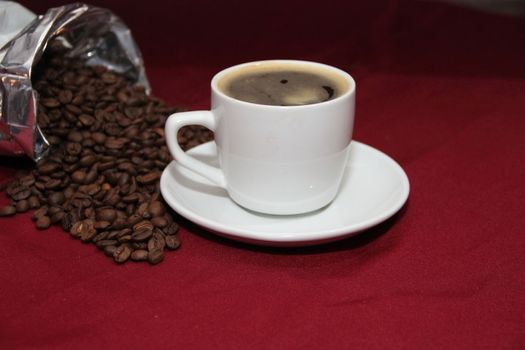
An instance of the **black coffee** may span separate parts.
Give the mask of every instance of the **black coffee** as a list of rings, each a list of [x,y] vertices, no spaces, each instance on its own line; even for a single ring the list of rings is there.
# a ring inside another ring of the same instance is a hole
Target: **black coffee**
[[[320,103],[339,97],[345,90],[345,84],[343,79],[333,73],[314,70],[304,70],[287,67],[247,67],[227,75],[219,81],[219,87],[225,94],[236,99],[257,104],[284,106],[294,106]]]

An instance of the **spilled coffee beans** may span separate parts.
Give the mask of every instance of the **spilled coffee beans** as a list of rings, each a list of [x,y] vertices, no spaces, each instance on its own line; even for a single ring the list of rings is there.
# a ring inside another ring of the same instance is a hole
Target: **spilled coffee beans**
[[[118,263],[129,261],[146,261],[155,265],[164,259],[165,249],[173,250],[179,247],[178,224],[173,221],[173,215],[162,199],[159,188],[160,175],[172,158],[165,144],[164,125],[167,117],[179,109],[168,106],[159,99],[147,94],[143,86],[134,86],[123,76],[98,66],[88,66],[81,61],[54,56],[43,59],[34,77],[34,88],[39,92],[38,124],[52,147],[47,156],[36,164],[36,168],[7,185],[6,191],[12,203],[0,209],[0,216],[10,216],[33,209],[32,219],[39,230],[45,230],[54,224],[59,225],[73,237],[85,243],[93,243],[106,255]],[[183,148],[187,149],[212,139],[212,132],[201,127],[192,126],[183,128],[178,137]]]

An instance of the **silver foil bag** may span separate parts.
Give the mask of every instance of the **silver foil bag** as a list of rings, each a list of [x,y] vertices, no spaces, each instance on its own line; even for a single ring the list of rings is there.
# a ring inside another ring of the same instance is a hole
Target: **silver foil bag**
[[[43,157],[49,148],[49,143],[37,124],[37,111],[38,93],[32,86],[32,71],[50,44],[63,47],[64,56],[82,59],[89,65],[102,65],[125,76],[137,84],[144,85],[149,92],[149,86],[140,52],[133,39],[129,28],[117,17],[108,10],[79,3],[49,9],[46,14],[38,16],[16,36],[0,49],[0,155],[26,155],[36,161]]]

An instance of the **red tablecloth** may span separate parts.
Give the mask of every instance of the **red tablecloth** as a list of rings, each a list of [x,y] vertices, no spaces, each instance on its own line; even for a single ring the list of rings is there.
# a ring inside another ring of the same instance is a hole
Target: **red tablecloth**
[[[524,349],[525,341],[525,20],[424,1],[334,1],[330,2],[286,1],[160,1],[134,2],[120,1],[90,1],[113,10],[129,25],[143,53],[154,93],[170,102],[195,109],[209,107],[209,80],[216,71],[239,62],[272,58],[297,58],[325,62],[345,69],[355,77],[358,85],[355,139],[387,152],[403,166],[412,184],[408,203],[396,217],[355,237],[328,245],[296,249],[261,248],[221,239],[183,220],[182,247],[157,266],[129,263],[119,267],[91,245],[83,245],[57,228],[36,232],[28,214],[0,220],[0,348],[90,349],[94,348],[245,349],[413,348],[424,349]],[[4,161],[0,166],[0,182],[6,182],[22,164]],[[38,14],[61,3],[57,1],[21,1]],[[0,204],[8,202],[2,193]]]

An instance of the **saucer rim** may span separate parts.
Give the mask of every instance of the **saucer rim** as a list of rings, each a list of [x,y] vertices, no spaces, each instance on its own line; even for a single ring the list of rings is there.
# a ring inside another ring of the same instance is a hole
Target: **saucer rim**
[[[268,232],[261,230],[246,229],[241,227],[229,226],[207,218],[183,205],[166,189],[170,167],[179,167],[185,169],[175,160],[171,161],[162,172],[160,184],[160,189],[163,196],[168,205],[179,214],[194,223],[218,235],[236,240],[263,245],[310,245],[329,242],[352,236],[377,225],[393,216],[400,210],[407,200],[410,192],[410,184],[407,174],[397,162],[385,153],[373,147],[358,141],[352,140],[352,146],[367,149],[367,151],[377,153],[384,162],[394,169],[402,183],[402,187],[396,201],[381,213],[366,220],[335,228],[314,232],[285,232],[276,237],[268,237]],[[226,197],[230,202],[251,215],[260,215],[278,218],[317,215],[322,211],[329,209],[330,204],[323,208],[310,213],[286,216],[278,215],[261,214],[249,211],[235,203],[231,198]],[[210,141],[186,151],[190,154],[209,147],[215,147],[214,141]]]

